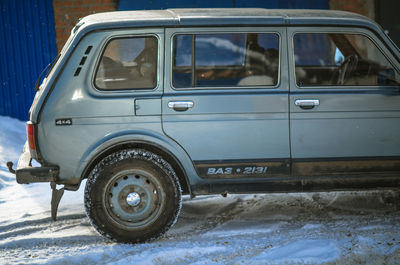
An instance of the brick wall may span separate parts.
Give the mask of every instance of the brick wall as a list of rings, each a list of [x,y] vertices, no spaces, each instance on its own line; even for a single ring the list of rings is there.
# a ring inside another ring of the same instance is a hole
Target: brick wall
[[[335,10],[341,10],[348,11],[361,14],[366,16],[372,19],[375,19],[375,15],[374,0],[330,0],[329,5],[330,3],[330,9]]]
[[[57,47],[58,51],[60,51],[68,38],[70,34],[71,30],[75,25],[77,23],[78,19],[90,14],[109,11],[113,11],[117,10],[117,0],[53,0],[54,16],[55,20],[56,40]]]
[[[78,19],[87,15],[100,12],[113,11],[117,10],[117,4],[118,0],[53,0],[56,35],[56,42],[58,51],[60,51],[70,34],[71,30],[75,25],[77,23]],[[343,10],[358,13],[366,16],[372,19],[375,19],[375,11],[374,0],[329,0],[330,9],[335,10]]]

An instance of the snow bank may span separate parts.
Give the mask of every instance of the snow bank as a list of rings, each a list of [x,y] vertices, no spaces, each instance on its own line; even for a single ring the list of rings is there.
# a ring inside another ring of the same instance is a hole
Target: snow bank
[[[26,136],[25,129],[26,131],[25,123],[13,118],[5,117],[0,116],[0,164],[5,166],[6,162],[10,160],[16,162],[22,150],[24,144],[26,140]]]
[[[9,184],[10,182],[15,180],[14,176],[8,172],[6,164],[8,161],[12,161],[15,165],[20,155],[24,144],[26,140],[25,123],[13,118],[5,117],[0,116],[0,190]]]

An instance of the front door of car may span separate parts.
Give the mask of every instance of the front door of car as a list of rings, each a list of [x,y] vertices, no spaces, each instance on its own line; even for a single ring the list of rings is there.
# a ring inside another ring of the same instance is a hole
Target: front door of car
[[[164,93],[162,101],[162,111],[163,129],[165,133],[183,147],[192,160],[199,176],[206,179],[249,178],[281,177],[289,174],[289,160],[290,156],[289,143],[287,67],[286,60],[286,41],[283,29],[261,28],[226,28],[222,29],[200,28],[166,29],[166,51],[172,51],[166,55]]]
[[[304,28],[290,28],[288,32],[291,63],[290,72],[290,123],[291,149],[293,161],[292,170],[294,175],[306,177],[328,176],[362,177],[363,181],[369,176],[398,174],[400,170],[400,103],[398,62],[373,33],[362,29],[343,29],[327,28],[315,30]],[[370,182],[371,186],[385,185],[382,179],[377,182]],[[358,185],[353,180],[352,185]],[[360,185],[364,185],[361,180]]]

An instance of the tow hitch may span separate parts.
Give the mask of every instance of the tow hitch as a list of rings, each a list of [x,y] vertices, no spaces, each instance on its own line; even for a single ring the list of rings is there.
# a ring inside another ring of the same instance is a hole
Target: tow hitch
[[[7,162],[7,164],[6,164],[10,173],[15,174],[16,174],[16,172],[13,168],[13,162],[9,162],[11,161]]]
[[[57,213],[59,204],[62,197],[64,193],[65,188],[57,189],[55,181],[52,180],[53,178],[52,174],[58,173],[58,168],[53,169],[51,168],[48,170],[42,170],[39,168],[35,168],[37,169],[31,167],[29,162],[29,168],[26,168],[14,170],[13,167],[13,162],[7,162],[7,166],[10,173],[17,175],[17,182],[21,184],[26,184],[34,182],[45,182],[50,180],[50,186],[52,190],[51,207],[51,217],[53,221],[56,221]],[[37,177],[38,173],[41,173],[39,178]],[[51,175],[48,178],[47,175]]]

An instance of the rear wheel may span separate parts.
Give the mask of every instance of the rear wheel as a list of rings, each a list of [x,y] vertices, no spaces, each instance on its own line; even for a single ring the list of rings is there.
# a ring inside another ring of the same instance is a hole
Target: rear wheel
[[[163,234],[175,223],[181,207],[181,190],[177,176],[170,165],[158,155],[141,149],[130,149],[116,152],[106,157],[95,166],[88,179],[85,190],[85,206],[87,215],[95,229],[103,235],[115,241],[122,242],[142,242],[158,238]]]

